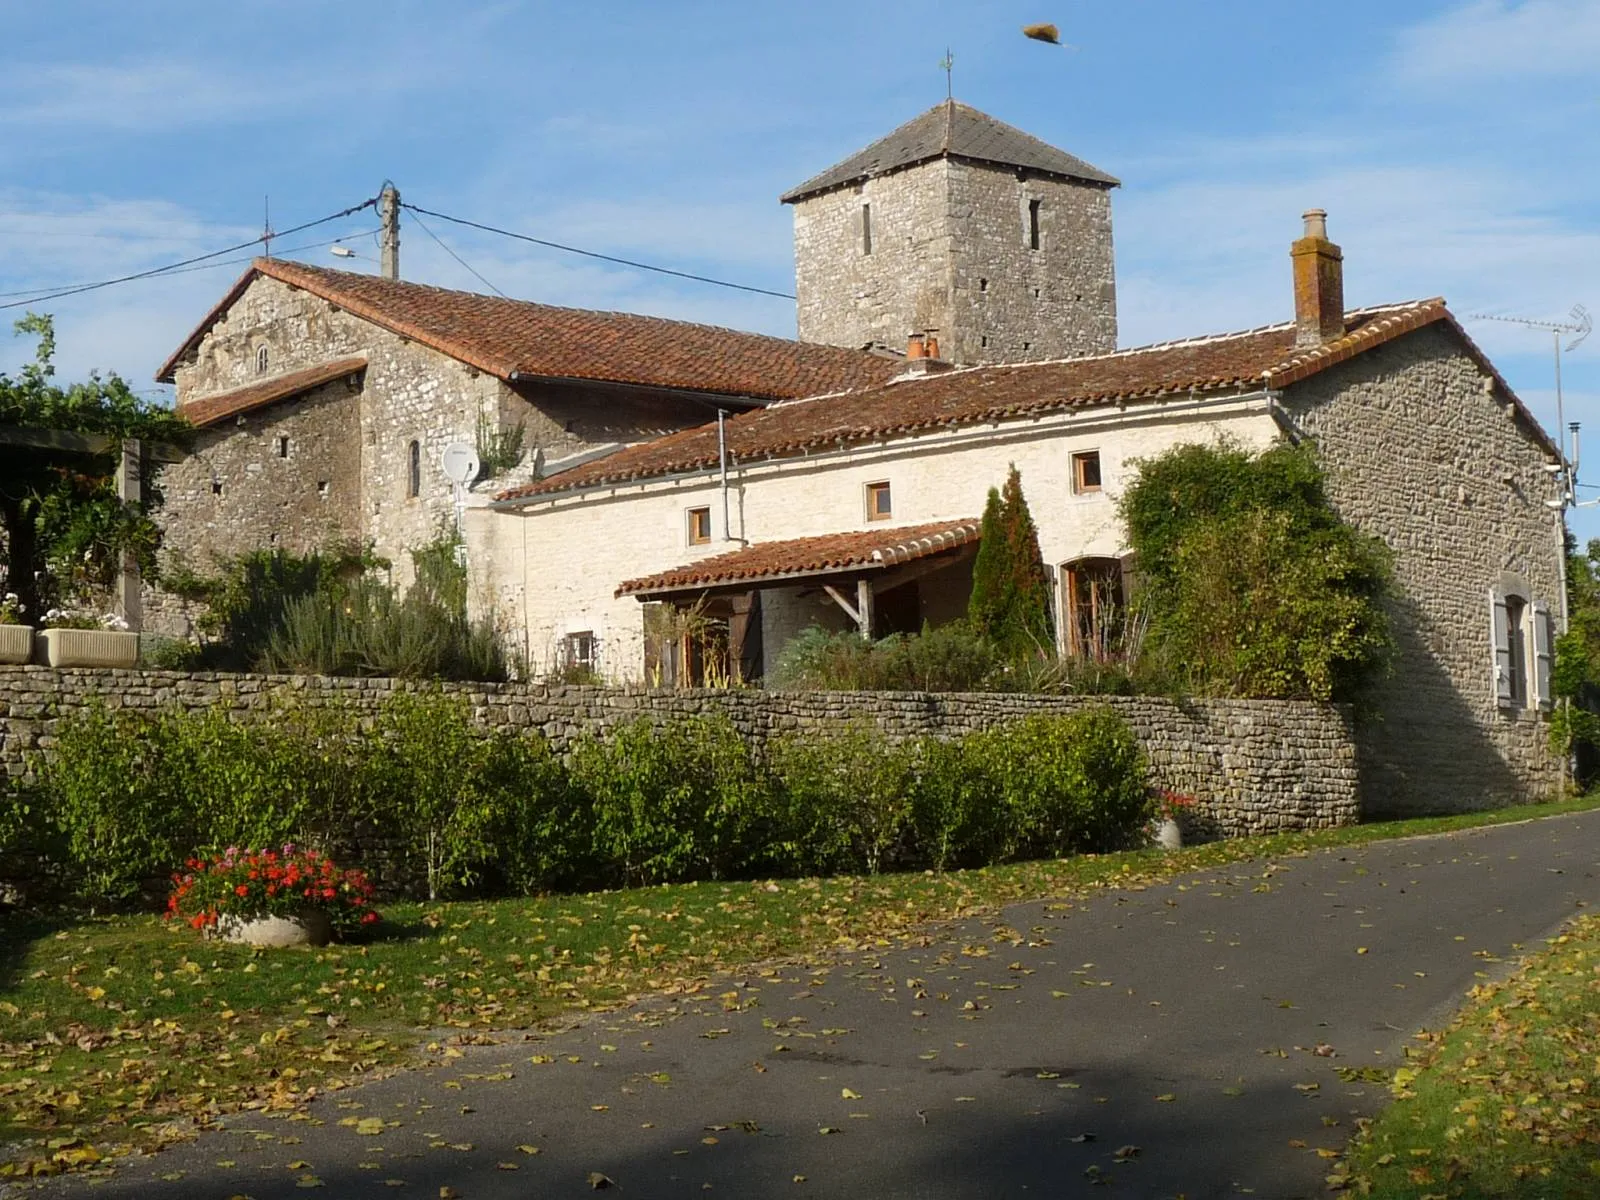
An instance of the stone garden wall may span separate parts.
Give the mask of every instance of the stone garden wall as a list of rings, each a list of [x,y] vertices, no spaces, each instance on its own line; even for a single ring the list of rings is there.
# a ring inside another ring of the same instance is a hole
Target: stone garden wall
[[[1068,712],[1088,704],[1107,704],[1129,721],[1149,755],[1154,783],[1196,796],[1199,827],[1229,836],[1350,824],[1360,815],[1356,752],[1346,711],[1313,703],[1223,700],[1180,702],[1152,698],[910,693],[790,693],[749,690],[658,691],[523,684],[443,686],[469,700],[483,725],[537,731],[562,751],[576,738],[646,713],[663,717],[722,712],[757,745],[776,734],[820,728],[842,720],[872,719],[892,737],[956,735],[1036,713]],[[0,768],[13,775],[23,775],[34,752],[49,753],[58,721],[97,699],[109,707],[153,709],[172,704],[191,710],[224,704],[245,720],[260,718],[286,697],[313,704],[342,703],[371,708],[401,684],[386,680],[0,667]]]

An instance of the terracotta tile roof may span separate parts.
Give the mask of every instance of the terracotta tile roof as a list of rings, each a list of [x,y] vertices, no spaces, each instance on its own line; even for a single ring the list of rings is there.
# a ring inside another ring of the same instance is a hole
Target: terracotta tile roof
[[[877,570],[956,549],[979,540],[981,523],[974,519],[844,533],[755,544],[654,575],[625,582],[618,587],[615,595],[650,595],[744,584],[753,585],[800,577]]]
[[[894,376],[897,361],[864,352],[642,315],[557,307],[314,267],[278,259],[258,259],[159,371],[158,380],[172,382],[176,368],[256,277],[264,275],[301,288],[345,310],[504,380],[520,377],[593,380],[773,401],[874,385]]]
[[[938,104],[862,150],[782,195],[781,202],[792,203],[814,194],[938,158],[953,157],[1013,167],[1022,167],[1051,175],[1081,180],[1107,187],[1117,186],[1120,181],[1078,158],[967,105],[951,100]]]
[[[1294,325],[1286,324],[1072,360],[974,368],[899,380],[855,393],[780,404],[731,418],[725,424],[730,461],[747,463],[938,429],[1185,393],[1201,394],[1284,387],[1429,323],[1446,322],[1485,370],[1495,370],[1437,299],[1349,313],[1346,336],[1315,349],[1296,350]],[[681,431],[613,454],[498,496],[502,501],[704,470],[719,464],[716,428],[709,425]],[[1547,437],[1496,372],[1495,377],[1537,437],[1555,455]]]
[[[267,406],[361,371],[368,365],[365,356],[355,356],[265,379],[241,388],[185,401],[176,411],[194,426],[202,427]]]

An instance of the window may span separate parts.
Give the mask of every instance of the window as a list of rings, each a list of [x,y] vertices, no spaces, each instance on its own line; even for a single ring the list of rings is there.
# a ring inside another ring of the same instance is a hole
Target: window
[[[219,497],[223,495],[223,483],[219,480],[213,480],[211,483],[211,494]]]
[[[1069,656],[1106,662],[1121,656],[1125,598],[1123,564],[1116,558],[1085,558],[1064,565],[1061,569],[1062,606],[1065,649]]]
[[[1521,580],[1509,575],[1491,590],[1491,624],[1493,663],[1493,683],[1497,705],[1503,709],[1520,710],[1534,707],[1545,709],[1551,707],[1551,677],[1553,630],[1548,606],[1541,602],[1531,601]]]
[[[278,457],[286,460],[289,456],[289,438],[286,436],[279,436],[277,440],[277,445]]]
[[[268,368],[269,358],[269,349],[265,346],[257,347],[255,358],[255,365],[257,374],[262,374],[266,372]]]
[[[863,203],[861,209],[861,229],[862,255],[871,255],[873,251],[872,236],[871,208],[870,203]]]
[[[325,480],[320,480],[317,484],[317,491],[320,498],[325,498],[329,495],[330,486],[329,482]]]
[[[711,516],[709,507],[698,507],[687,509],[687,533],[689,545],[702,545],[711,542]]]
[[[1102,485],[1099,451],[1088,451],[1071,454],[1072,487],[1073,493],[1082,494],[1100,492]]]
[[[886,482],[877,482],[866,485],[866,499],[867,517],[868,521],[888,519],[892,516],[892,502],[890,484]]]
[[[420,444],[418,440],[413,440],[409,443],[408,452],[407,498],[416,498],[420,495],[421,473]]]
[[[562,641],[562,666],[564,670],[575,672],[593,672],[597,669],[598,653],[597,640],[593,631],[581,631],[567,634]]]
[[[986,293],[988,289],[988,282],[987,278],[979,278],[979,293]]]
[[[1028,238],[1029,248],[1033,250],[1039,250],[1041,246],[1040,223],[1041,200],[1035,198],[1028,201]]]

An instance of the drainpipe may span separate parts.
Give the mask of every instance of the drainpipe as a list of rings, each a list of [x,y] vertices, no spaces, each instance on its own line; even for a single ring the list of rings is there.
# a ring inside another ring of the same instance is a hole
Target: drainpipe
[[[725,432],[725,410],[719,407],[717,413],[720,477],[724,537],[724,541],[731,541],[730,508],[727,469],[727,450]]]

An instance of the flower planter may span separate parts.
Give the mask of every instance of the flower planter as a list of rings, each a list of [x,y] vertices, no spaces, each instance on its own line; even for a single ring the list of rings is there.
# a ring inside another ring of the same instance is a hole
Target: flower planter
[[[49,628],[42,633],[44,665],[52,667],[132,668],[138,663],[139,635],[131,632],[61,628]]]
[[[260,947],[278,948],[303,945],[324,946],[331,940],[331,924],[326,913],[319,910],[308,910],[296,916],[269,915],[251,918],[223,915],[210,932],[214,936],[224,941]]]
[[[1168,850],[1174,850],[1182,848],[1183,844],[1182,830],[1178,822],[1172,819],[1162,820],[1157,828],[1156,837],[1157,844]]]
[[[34,631],[32,627],[18,625],[0,624],[0,663],[9,664],[26,664],[31,660],[33,647]]]

